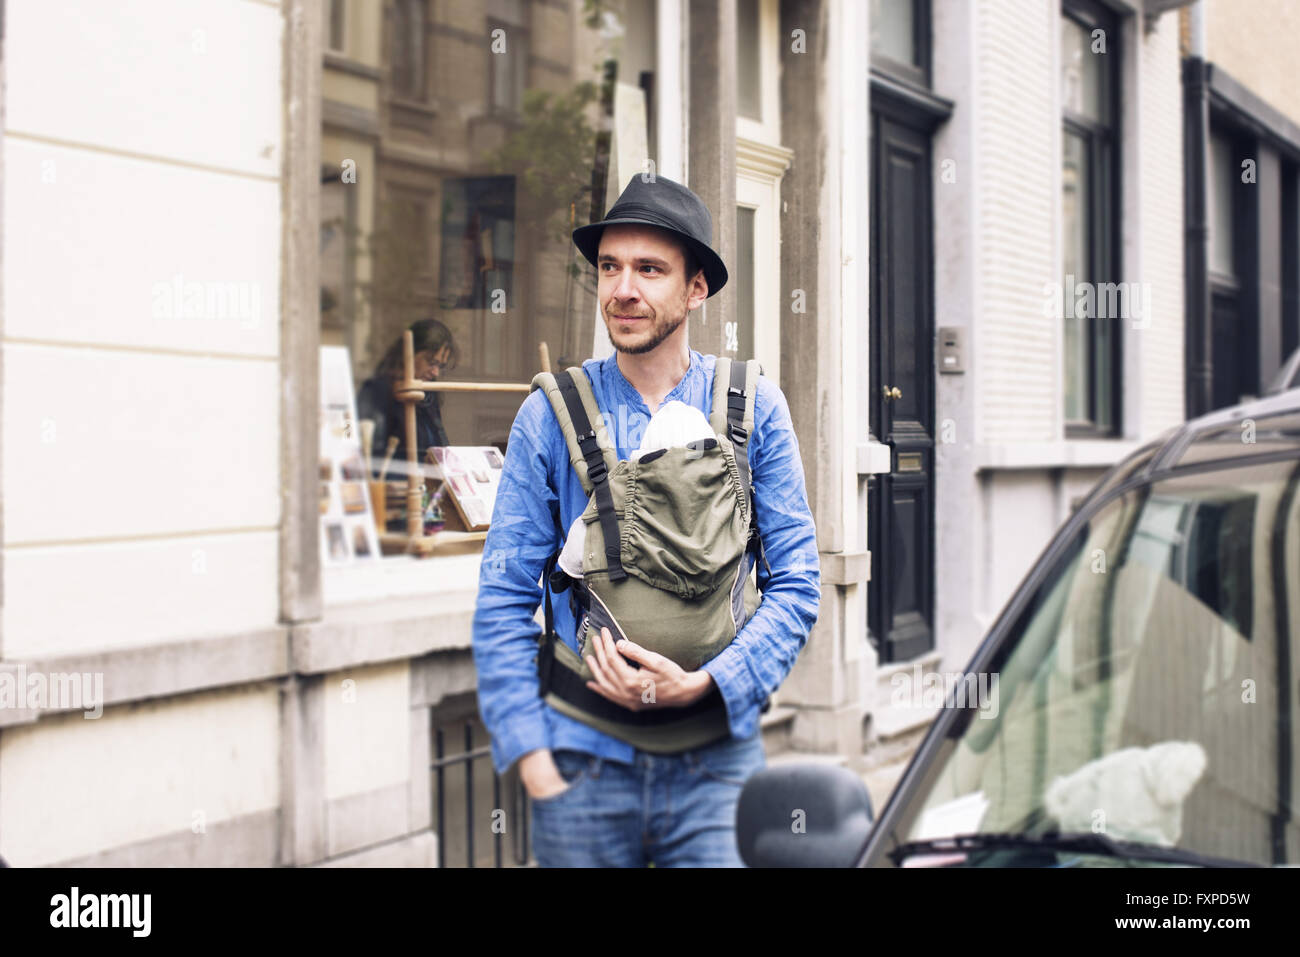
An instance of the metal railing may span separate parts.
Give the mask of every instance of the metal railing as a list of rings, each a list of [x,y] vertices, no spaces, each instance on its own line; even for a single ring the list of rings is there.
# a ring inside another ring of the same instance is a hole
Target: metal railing
[[[493,852],[493,867],[505,867],[503,844],[510,842],[511,866],[527,866],[531,864],[528,796],[516,774],[508,775],[508,785],[492,766],[490,745],[474,746],[474,720],[464,721],[464,751],[446,755],[444,729],[437,726],[437,716],[431,716],[434,757],[430,767],[433,775],[433,815],[437,831],[438,867],[447,867],[449,836],[447,825],[449,797],[448,778],[455,778],[457,765],[463,768],[463,779],[465,863],[457,866],[475,867],[476,804],[475,773],[476,762],[486,761],[492,777],[491,792],[492,800],[488,816]],[[509,789],[509,808],[502,805],[502,789]]]

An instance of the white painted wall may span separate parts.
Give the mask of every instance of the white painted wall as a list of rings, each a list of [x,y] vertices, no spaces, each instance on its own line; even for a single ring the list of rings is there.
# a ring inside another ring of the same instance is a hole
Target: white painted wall
[[[977,119],[975,146],[978,166],[976,269],[980,272],[981,297],[975,362],[982,367],[982,387],[976,394],[979,439],[989,443],[1042,441],[1058,438],[1060,426],[1057,324],[1043,318],[1043,283],[1060,281],[1054,225],[1059,204],[1057,131],[1055,47],[1059,42],[1057,6],[1037,0],[981,0],[978,7],[975,85],[968,91],[957,91],[974,101]]]
[[[216,823],[277,807],[280,801],[279,692],[273,685],[256,685],[233,691],[212,692],[106,709],[100,719],[88,719],[78,712],[46,718],[34,725],[5,728],[0,737],[0,828],[5,858],[14,866],[42,866],[177,832],[208,833]]]
[[[6,4],[6,97],[4,147],[4,657],[20,659],[238,633],[278,620],[280,171],[282,158],[281,11],[268,0],[115,0],[10,0]],[[75,711],[0,732],[0,829],[5,857],[17,865],[43,865],[276,808],[280,801],[279,692],[269,684],[110,708],[94,721]]]
[[[282,18],[277,4],[236,0],[206,3],[11,0],[6,7],[4,462],[4,654],[16,658],[154,643],[270,625],[277,619],[277,536],[279,517],[279,308]]]
[[[325,798],[330,800],[407,782],[410,775],[409,753],[405,747],[395,746],[409,741],[410,708],[409,703],[410,675],[408,661],[340,672],[325,677],[324,712],[325,758]]]

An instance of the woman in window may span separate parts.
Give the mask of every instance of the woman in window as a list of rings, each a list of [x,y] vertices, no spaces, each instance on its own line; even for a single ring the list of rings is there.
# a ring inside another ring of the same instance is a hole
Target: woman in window
[[[398,438],[399,442],[393,461],[405,462],[407,455],[403,404],[394,397],[394,387],[403,377],[403,342],[400,334],[376,367],[373,376],[365,381],[359,389],[357,403],[359,420],[372,420],[375,425],[371,452],[375,470],[380,469],[387,455],[387,446],[390,435]],[[428,381],[437,380],[441,372],[454,368],[460,354],[448,327],[435,318],[419,319],[409,327],[413,335],[415,379]],[[416,404],[417,461],[424,463],[428,447],[451,445],[441,419],[438,392],[426,392],[423,402]]]

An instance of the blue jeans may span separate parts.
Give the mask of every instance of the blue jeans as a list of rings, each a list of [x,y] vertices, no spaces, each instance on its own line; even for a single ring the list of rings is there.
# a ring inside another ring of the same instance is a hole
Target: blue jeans
[[[743,783],[766,764],[761,732],[746,740],[729,738],[712,745],[674,755],[657,755],[637,750],[631,766],[572,750],[554,750],[553,759],[569,787],[555,796],[531,800],[533,853],[540,867],[644,867],[652,862],[657,867],[743,867],[735,837],[735,811]]]

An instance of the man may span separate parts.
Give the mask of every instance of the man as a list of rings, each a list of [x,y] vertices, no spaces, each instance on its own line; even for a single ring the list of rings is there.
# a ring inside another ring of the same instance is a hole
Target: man
[[[765,763],[758,719],[767,699],[785,679],[816,620],[820,595],[817,549],[799,453],[785,397],[769,379],[758,378],[753,432],[748,441],[756,518],[766,560],[757,565],[762,604],[728,647],[694,672],[637,646],[633,634],[616,648],[606,628],[588,663],[596,678],[589,688],[632,710],[687,706],[718,689],[726,707],[729,739],[673,755],[649,754],[550,708],[538,693],[536,612],[543,594],[538,578],[588,501],[547,398],[540,389],[528,396],[514,421],[483,561],[473,632],[480,710],[491,736],[494,765],[502,774],[518,760],[522,781],[533,802],[533,851],[541,866],[741,866],[735,838],[735,809],[742,784]],[[728,281],[726,267],[709,244],[713,227],[707,207],[690,189],[660,177],[646,183],[635,177],[603,221],[574,230],[573,242],[598,271],[598,301],[615,353],[583,364],[620,460],[629,458],[650,415],[666,401],[679,400],[709,413],[715,359],[688,348],[688,316]],[[552,602],[557,634],[577,651],[576,625],[566,594]],[[657,689],[652,702],[642,701],[643,680],[648,673]]]

